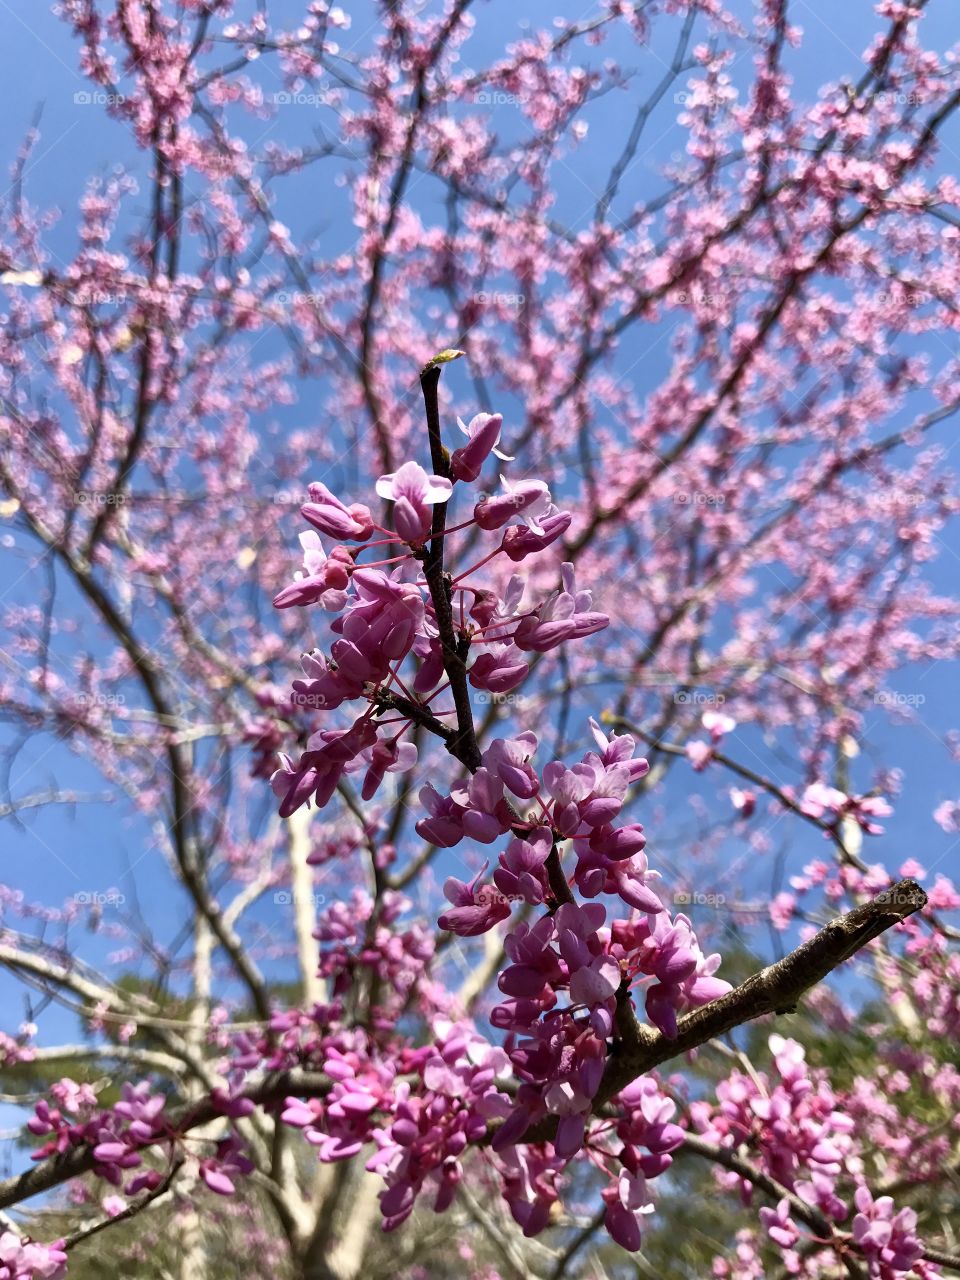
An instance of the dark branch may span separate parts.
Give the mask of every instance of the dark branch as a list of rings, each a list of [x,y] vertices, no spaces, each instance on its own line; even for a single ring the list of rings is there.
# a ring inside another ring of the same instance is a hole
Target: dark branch
[[[94,1167],[93,1145],[86,1144],[40,1161],[22,1173],[0,1182],[0,1209],[7,1208],[33,1196],[50,1190],[68,1180],[90,1171]],[[272,1073],[242,1092],[243,1096],[260,1105],[267,1106],[280,1102],[287,1096],[313,1097],[326,1095],[332,1082],[322,1073],[292,1070]],[[224,1115],[211,1097],[205,1097],[172,1110],[167,1116],[165,1130],[142,1149],[175,1141],[177,1137]]]
[[[434,607],[446,674],[449,680],[457,717],[457,729],[447,742],[447,749],[472,772],[480,766],[481,755],[476,736],[472,707],[467,681],[466,658],[470,642],[466,639],[458,640],[455,632],[449,578],[444,574],[443,559],[446,503],[436,503],[433,508],[432,538],[423,558],[424,572]],[[449,478],[449,460],[441,438],[438,398],[438,389],[441,372],[441,366],[435,362],[427,365],[420,376],[430,443],[431,461],[435,474]]]

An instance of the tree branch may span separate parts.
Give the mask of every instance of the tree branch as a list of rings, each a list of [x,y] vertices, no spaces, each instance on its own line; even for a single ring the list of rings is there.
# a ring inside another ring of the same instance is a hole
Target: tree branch
[[[924,907],[928,898],[917,882],[904,879],[853,910],[829,922],[815,936],[778,961],[764,968],[728,993],[679,1019],[677,1035],[674,1039],[637,1022],[638,1039],[634,1045],[623,1044],[620,1051],[609,1059],[606,1073],[594,1101],[595,1112],[639,1076],[743,1024],[769,1013],[793,1012],[801,996],[873,939]],[[524,1136],[523,1142],[549,1141],[556,1129],[556,1119],[546,1119],[531,1127]]]
[[[95,1163],[92,1144],[86,1144],[43,1160],[19,1174],[0,1182],[0,1210],[58,1186],[70,1179],[90,1171]],[[297,1070],[269,1073],[241,1093],[257,1105],[276,1104],[288,1095],[307,1097],[325,1096],[332,1082],[322,1073]],[[213,1099],[208,1096],[174,1109],[167,1115],[165,1131],[140,1149],[163,1144],[223,1116]]]
[[[446,742],[448,751],[473,772],[480,766],[481,754],[477,741],[467,680],[466,662],[469,640],[458,641],[454,626],[449,580],[444,573],[443,561],[446,503],[436,503],[433,507],[432,535],[429,547],[423,557],[424,572],[434,607],[445,669],[451,688],[457,715],[457,730]],[[434,361],[426,366],[420,376],[430,442],[431,461],[435,474],[449,477],[449,460],[441,438],[438,395],[441,366]]]

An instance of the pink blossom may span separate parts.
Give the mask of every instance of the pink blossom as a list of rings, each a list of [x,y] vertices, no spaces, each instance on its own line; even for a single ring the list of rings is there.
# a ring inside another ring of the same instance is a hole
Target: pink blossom
[[[904,1208],[896,1212],[892,1197],[882,1196],[875,1200],[866,1186],[860,1186],[855,1193],[855,1202],[858,1211],[853,1220],[852,1229],[853,1238],[863,1251],[877,1275],[884,1278],[909,1271],[923,1254],[923,1247],[916,1235],[917,1213],[911,1208]]]
[[[815,818],[820,818],[826,815],[838,816],[846,804],[847,798],[844,793],[835,788],[819,782],[816,782],[807,786],[803,794],[801,805],[804,812]]]
[[[348,508],[322,483],[314,482],[309,485],[310,501],[300,508],[302,516],[319,530],[335,538],[364,541],[370,537],[374,527],[374,522],[368,507],[361,504],[353,504]]]
[[[525,838],[514,838],[500,855],[500,863],[494,873],[494,879],[497,886],[507,898],[517,897],[534,904],[542,903],[549,894],[549,885],[545,870],[545,862],[551,851],[553,840],[552,833],[549,828],[536,828]]]
[[[538,519],[539,530],[527,525],[514,525],[506,529],[501,542],[501,549],[513,562],[519,562],[531,555],[539,553],[562,537],[572,523],[572,513],[559,510],[551,504]]]
[[[60,1280],[66,1273],[67,1255],[63,1248],[63,1240],[50,1244],[41,1244],[22,1239],[11,1230],[4,1230],[0,1236],[0,1280]]]
[[[765,1206],[760,1208],[760,1217],[771,1239],[783,1249],[792,1249],[799,1239],[799,1232],[790,1215],[790,1203],[785,1197],[779,1201],[775,1210]]]
[[[751,817],[756,810],[757,798],[755,791],[732,787],[729,792],[731,803],[733,807],[744,820]]]
[[[362,755],[369,762],[361,791],[361,799],[366,800],[372,799],[387,772],[408,772],[415,766],[418,756],[417,748],[413,743],[400,741],[396,737],[379,739],[372,747],[365,749]]]
[[[548,486],[541,480],[524,480],[513,482],[501,476],[501,484],[505,492],[498,496],[485,498],[475,507],[474,518],[481,529],[489,531],[500,528],[514,518],[519,518],[538,535],[544,532],[537,518],[546,513],[550,501]]]
[[[933,815],[934,819],[943,830],[951,834],[960,831],[960,802],[956,801],[944,800],[936,809]]]
[[[645,935],[640,942],[638,964],[642,971],[656,977],[659,983],[646,989],[646,1012],[651,1021],[667,1036],[673,1038],[677,1033],[677,1014],[712,1001],[731,989],[729,982],[713,977],[722,960],[718,953],[706,956],[701,951],[689,919],[680,913],[671,923],[668,912],[647,917],[654,922],[643,927]]]
[[[474,482],[478,477],[484,461],[499,443],[502,424],[502,415],[478,413],[467,426],[458,418],[458,426],[469,438],[468,443],[454,451],[451,457],[451,473],[456,481]],[[498,457],[504,458],[503,454],[497,452]]]
[[[734,718],[721,712],[713,711],[705,711],[702,716],[702,724],[711,736],[712,741],[717,742],[736,728],[737,722]]]
[[[479,654],[470,669],[469,676],[470,683],[476,688],[500,694],[509,692],[520,684],[529,672],[529,663],[515,644],[495,644]]]
[[[447,879],[443,887],[444,895],[452,905],[438,920],[439,927],[465,937],[474,936],[488,931],[510,915],[510,904],[501,892],[489,886],[478,888],[478,882],[486,870],[485,866],[468,884],[453,877]]]
[[[241,1142],[236,1135],[231,1135],[217,1142],[215,1155],[202,1160],[199,1165],[200,1176],[209,1189],[217,1194],[227,1196],[233,1195],[236,1190],[236,1178],[251,1173],[254,1168],[253,1162],[243,1153]]]
[[[611,1236],[624,1248],[632,1252],[638,1251],[642,1245],[641,1226],[643,1217],[654,1212],[654,1207],[644,1175],[640,1172],[632,1173],[626,1169],[622,1169],[614,1186],[604,1190],[602,1194],[607,1207],[604,1217],[604,1223]]]
[[[545,652],[568,640],[581,638],[609,626],[609,616],[591,609],[592,595],[589,591],[577,591],[573,564],[565,563],[561,569],[563,589],[554,593],[532,614],[522,619],[514,635],[514,643],[522,650]]]
[[[695,771],[700,772],[704,770],[713,757],[713,749],[711,745],[701,740],[688,741],[685,747],[687,757]]]
[[[529,730],[509,739],[494,739],[483,755],[484,766],[499,777],[505,787],[514,795],[523,800],[532,799],[540,790],[540,782],[530,763],[537,749],[538,743],[536,735]]]
[[[394,473],[381,476],[376,485],[376,491],[379,496],[393,503],[393,519],[398,535],[405,541],[413,545],[420,545],[429,535],[431,527],[431,506],[446,503],[452,490],[451,480],[426,473],[418,463],[411,461],[404,464]]]
[[[294,583],[284,589],[274,597],[273,603],[275,608],[285,608],[320,603],[323,608],[335,612],[342,609],[347,599],[346,589],[354,561],[344,548],[335,547],[329,559],[321,547],[319,536],[313,531],[308,531],[300,534],[299,539],[304,552],[304,572],[297,571],[294,576]]]
[[[769,913],[771,921],[777,930],[783,932],[788,928],[793,917],[796,906],[796,896],[788,892],[782,891],[776,895],[770,905]]]

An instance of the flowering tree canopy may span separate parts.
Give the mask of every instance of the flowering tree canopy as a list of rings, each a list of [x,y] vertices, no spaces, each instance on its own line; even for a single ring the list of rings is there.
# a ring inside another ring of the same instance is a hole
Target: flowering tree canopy
[[[935,0],[882,0],[845,76],[806,96],[794,90],[793,63],[808,47],[784,0],[725,9],[713,0],[611,1],[503,34],[492,3],[392,1],[350,11],[312,0],[294,15],[216,0],[61,0],[56,12],[79,43],[80,107],[104,109],[130,155],[88,185],[69,235],[30,195],[36,128],[15,160],[0,233],[0,479],[9,582],[4,598],[4,818],[12,832],[0,900],[6,1016],[0,1047],[15,1134],[0,1192],[0,1280],[120,1273],[197,1280],[238,1273],[304,1280],[441,1276],[934,1277],[960,1271],[954,1210],[960,1141],[960,896],[932,841],[960,831],[960,807],[909,766],[911,722],[960,752],[923,697],[890,687],[957,656],[959,611],[937,575],[956,502],[944,457],[960,401],[953,336],[960,310],[960,189],[942,163],[960,100],[959,53],[926,36]],[[79,866],[62,806],[96,814],[101,862]],[[910,803],[927,817],[904,848],[897,808]],[[672,158],[650,165],[651,129],[677,143]],[[116,888],[107,868],[119,844],[131,853]]]

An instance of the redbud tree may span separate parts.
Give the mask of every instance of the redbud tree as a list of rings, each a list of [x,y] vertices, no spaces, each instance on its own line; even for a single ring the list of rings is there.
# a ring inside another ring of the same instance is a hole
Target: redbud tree
[[[233,5],[221,0],[62,0],[56,10],[79,48],[78,106],[105,111],[126,160],[91,179],[75,213],[35,205],[29,179],[45,138],[34,128],[14,161],[0,233],[0,478],[9,579],[4,598],[4,819],[10,829],[0,930],[7,1024],[0,1037],[12,1131],[0,1198],[0,1280],[116,1273],[198,1280],[231,1274],[343,1280],[361,1276],[933,1277],[960,1270],[954,1209],[960,1135],[958,894],[933,835],[960,831],[960,807],[908,766],[910,722],[941,736],[918,682],[957,653],[957,609],[937,573],[955,503],[945,457],[956,412],[960,194],[948,168],[960,73],[923,0],[878,3],[841,77],[801,94],[793,73],[817,55],[783,0],[725,8],[713,0],[603,1],[582,14],[516,21],[493,3]],[[63,806],[95,826],[100,858],[81,866]],[[905,804],[932,816],[907,847],[887,829]]]

